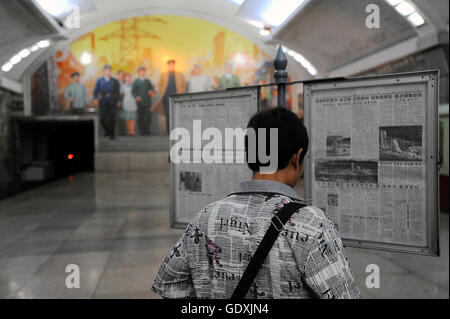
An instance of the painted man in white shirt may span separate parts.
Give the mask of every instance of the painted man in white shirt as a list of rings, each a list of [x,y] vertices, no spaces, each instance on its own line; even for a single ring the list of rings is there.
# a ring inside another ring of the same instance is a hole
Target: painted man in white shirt
[[[200,65],[197,63],[194,67],[192,74],[188,81],[187,92],[189,93],[202,92],[211,90],[212,87],[211,82],[208,76],[207,75],[202,73],[202,69]]]

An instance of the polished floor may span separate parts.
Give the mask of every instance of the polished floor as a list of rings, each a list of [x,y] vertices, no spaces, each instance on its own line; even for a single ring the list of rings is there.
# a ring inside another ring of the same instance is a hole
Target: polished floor
[[[169,229],[169,175],[167,170],[149,172],[103,172],[79,174],[27,192],[0,202],[0,298],[158,298],[149,288],[163,259],[182,231]],[[448,213],[441,215],[441,257],[430,257],[351,248],[346,249],[349,260],[363,294],[366,298],[449,298],[449,260]],[[81,283],[79,289],[66,289],[66,266],[73,263],[80,267]],[[380,269],[380,288],[371,289],[365,288],[366,268],[367,264],[377,264]]]

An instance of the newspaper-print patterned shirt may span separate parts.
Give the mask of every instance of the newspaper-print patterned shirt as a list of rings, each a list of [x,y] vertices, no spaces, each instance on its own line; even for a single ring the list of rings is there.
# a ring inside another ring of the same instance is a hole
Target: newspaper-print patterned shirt
[[[197,214],[163,262],[152,286],[153,291],[166,298],[212,298],[217,299],[230,298],[249,262],[270,224],[272,216],[287,203],[300,200],[293,189],[286,185],[278,182],[253,180],[240,184],[238,191],[222,200],[210,204]],[[361,298],[361,296],[345,254],[342,242],[334,225],[320,208],[307,206],[294,213],[281,232],[259,272],[246,297],[251,299],[266,298]]]

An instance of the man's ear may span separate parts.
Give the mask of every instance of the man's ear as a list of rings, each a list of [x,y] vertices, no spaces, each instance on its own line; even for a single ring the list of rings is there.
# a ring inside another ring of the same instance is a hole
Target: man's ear
[[[298,169],[300,165],[300,156],[303,151],[303,148],[300,148],[298,152],[292,156],[291,160],[292,166],[293,164],[294,169]]]

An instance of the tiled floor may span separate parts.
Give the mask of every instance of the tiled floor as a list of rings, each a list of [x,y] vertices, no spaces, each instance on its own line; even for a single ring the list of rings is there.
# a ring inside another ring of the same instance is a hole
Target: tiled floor
[[[101,172],[80,174],[19,195],[0,202],[0,298],[158,298],[150,290],[150,286],[162,260],[183,231],[169,229],[169,175],[167,171],[156,172],[116,173]],[[442,257],[429,257],[347,248],[348,257],[364,295],[370,298],[449,298],[448,214],[441,214],[441,235]],[[365,289],[365,266],[372,263],[377,264],[381,272],[381,287],[377,289]],[[66,267],[70,264],[76,264],[80,266],[81,282],[79,289],[66,289]]]
[[[152,135],[150,136],[117,136],[115,140],[110,140],[108,137],[100,136],[99,149],[100,152],[138,152],[161,151],[169,151],[169,137],[166,135]]]
[[[112,173],[82,174],[43,187],[0,202],[0,297],[17,298],[85,298],[100,297],[146,298],[157,297],[150,292],[151,283],[160,263],[182,231],[169,229],[168,209],[169,205],[169,177],[167,172],[159,173],[155,172],[150,174],[134,173]],[[70,264],[76,264],[80,266],[81,280],[80,289],[67,289],[65,285],[66,275],[66,267]]]

